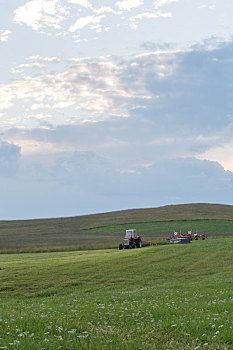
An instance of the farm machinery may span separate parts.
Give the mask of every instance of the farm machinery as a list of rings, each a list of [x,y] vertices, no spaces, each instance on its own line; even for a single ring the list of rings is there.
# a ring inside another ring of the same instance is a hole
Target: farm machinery
[[[181,234],[183,233],[178,234],[178,232],[174,232],[173,236],[169,237],[168,239],[170,243],[189,243],[193,240],[197,240],[200,239],[205,240],[206,236],[205,234],[196,234],[198,233],[193,234],[192,231],[189,231],[185,234]]]
[[[139,248],[154,245],[155,247],[156,243],[154,243],[146,241],[142,241],[141,237],[138,234],[136,230],[137,229],[129,229],[131,230],[126,230],[125,236],[122,243],[119,244],[119,250],[124,249]]]
[[[140,248],[142,247],[142,242],[141,238],[137,233],[136,229],[129,229],[131,230],[126,230],[125,236],[122,243],[119,244],[119,249]]]

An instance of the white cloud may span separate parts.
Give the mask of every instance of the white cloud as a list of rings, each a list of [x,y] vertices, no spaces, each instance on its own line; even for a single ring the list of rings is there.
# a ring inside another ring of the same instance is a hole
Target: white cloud
[[[48,114],[39,113],[37,114],[30,114],[26,116],[25,117],[26,121],[27,119],[42,120],[47,119],[52,117],[52,115]]]
[[[82,7],[90,10],[96,14],[109,13],[118,14],[118,12],[114,10],[114,9],[109,6],[103,6],[99,8],[94,8],[90,2],[85,0],[68,0],[68,2],[72,4],[81,6]],[[136,0],[139,1],[141,0]]]
[[[104,19],[104,15],[100,16],[96,16],[92,15],[90,16],[88,16],[80,18],[72,25],[70,26],[69,30],[70,32],[74,32],[78,30],[82,29],[87,26],[91,26],[99,24],[102,19],[103,17]]]
[[[11,33],[11,31],[9,30],[0,30],[0,42],[7,42],[9,40],[9,36]]]
[[[141,13],[137,15],[130,18],[130,27],[135,30],[138,29],[139,21],[142,19],[151,19],[164,18],[168,18],[172,17],[172,13],[170,12],[166,13],[158,11],[156,12],[147,12]]]
[[[14,74],[25,73],[25,69],[29,69],[44,70],[48,67],[47,66],[46,64],[59,63],[60,61],[60,59],[59,58],[54,56],[48,57],[43,57],[39,55],[32,55],[26,59],[28,60],[26,61],[31,61],[30,63],[26,63],[20,64],[18,66],[11,68],[11,72]]]
[[[25,24],[31,27],[36,31],[43,27],[52,27],[56,29],[60,28],[60,23],[64,20],[64,16],[67,12],[61,5],[60,0],[31,0],[25,3],[27,4],[21,6],[14,11],[14,15],[13,22],[19,24]]]
[[[180,1],[181,0],[157,0],[154,2],[154,6],[157,10],[158,9],[164,6],[168,5],[172,3],[176,3]]]
[[[136,20],[144,18],[152,19],[157,18],[168,18],[172,16],[173,15],[169,12],[170,13],[156,12],[155,13],[149,12],[144,12],[146,13],[142,13],[130,18],[132,20]]]
[[[58,102],[51,107],[54,109],[62,109],[70,107],[74,105],[75,103],[75,101],[61,101],[63,102]]]
[[[54,56],[48,57],[43,57],[39,55],[33,55],[31,56],[27,59],[35,61],[37,60],[41,62],[57,63],[61,61],[60,60],[59,57]]]
[[[94,13],[98,14],[105,13],[112,13],[118,15],[116,14],[120,14],[119,13],[110,7],[108,6],[103,6],[97,9],[93,9]]]
[[[125,11],[129,11],[133,8],[137,8],[143,5],[143,1],[141,0],[125,0],[121,1],[118,1],[116,4],[117,7],[121,10]]]
[[[92,5],[89,1],[85,0],[68,0],[69,3],[75,4],[81,6],[85,8],[88,8],[93,9]]]
[[[32,104],[31,106],[31,110],[45,109],[49,109],[53,107],[49,104],[45,104],[41,103],[39,104]]]
[[[28,68],[33,68],[38,69],[40,70],[45,69],[46,66],[40,63],[36,62],[31,62],[33,63],[20,64],[17,68],[17,69]]]
[[[200,8],[204,8],[212,10],[216,10],[216,5],[208,5],[204,4],[200,6]]]
[[[51,125],[55,126],[64,123],[79,124],[86,120],[92,121],[107,120],[113,118],[119,119],[124,116],[145,119],[152,128],[154,122],[153,138],[147,137],[147,144],[158,146],[154,141],[157,137],[156,131],[163,137],[165,132],[166,139],[178,132],[179,138],[186,146],[184,151],[182,144],[176,146],[175,153],[179,147],[186,153],[181,156],[203,153],[212,145],[213,141],[207,137],[212,132],[216,135],[224,123],[229,123],[224,116],[228,114],[231,109],[231,95],[232,85],[228,73],[232,63],[229,59],[231,50],[223,48],[224,56],[221,50],[187,52],[165,53],[149,53],[138,55],[127,61],[119,61],[107,55],[98,59],[92,58],[75,58],[70,61],[71,67],[60,73],[43,74],[31,77],[27,76],[21,79],[0,85],[0,106],[2,110],[14,106],[9,112],[9,117],[1,118],[1,123],[4,122],[4,128],[11,126],[16,113],[12,114],[12,110],[17,110],[17,125],[30,127],[32,119],[25,120],[23,116],[35,113],[49,113],[53,116],[50,119]],[[189,140],[183,138],[190,134],[190,130],[196,130],[196,134]],[[196,136],[206,128],[202,141]],[[217,72],[221,85],[217,84],[213,72]],[[192,62],[190,70],[188,63]],[[135,130],[135,124],[130,128]],[[145,130],[143,124],[141,130]],[[161,155],[165,152],[163,148]],[[213,57],[218,59],[213,61]]]
[[[13,105],[12,100],[13,96],[12,95],[12,90],[10,86],[6,86],[2,85],[4,86],[0,86],[0,110],[8,109],[9,108]]]
[[[227,143],[225,139],[223,134],[222,137],[217,143],[213,143],[212,147],[211,147],[201,154],[197,154],[196,157],[203,160],[204,159],[208,159],[212,161],[216,161],[220,163],[224,168],[226,170],[233,172],[233,152],[232,154],[233,146],[233,141],[229,139]]]

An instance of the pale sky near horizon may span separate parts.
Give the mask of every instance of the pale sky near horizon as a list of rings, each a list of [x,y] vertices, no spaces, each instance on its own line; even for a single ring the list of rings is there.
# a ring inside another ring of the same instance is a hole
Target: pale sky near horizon
[[[179,203],[204,202],[233,204],[233,36],[233,2],[229,0],[99,0],[95,1],[81,0],[0,0],[0,71],[0,219],[11,219],[68,216],[122,209],[149,207]]]

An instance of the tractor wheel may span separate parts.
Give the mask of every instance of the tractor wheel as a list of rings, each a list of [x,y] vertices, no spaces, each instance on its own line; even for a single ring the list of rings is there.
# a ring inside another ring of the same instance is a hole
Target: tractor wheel
[[[119,245],[119,250],[123,249],[123,244],[121,242]]]
[[[136,243],[137,248],[141,248],[142,246],[142,242],[140,238],[139,238]]]
[[[136,243],[134,242],[132,242],[132,248],[136,248]]]

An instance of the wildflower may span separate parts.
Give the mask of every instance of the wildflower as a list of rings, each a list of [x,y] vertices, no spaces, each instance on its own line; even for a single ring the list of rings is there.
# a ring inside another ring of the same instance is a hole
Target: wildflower
[[[68,333],[73,334],[77,331],[74,329],[70,329],[72,330],[68,331]]]

